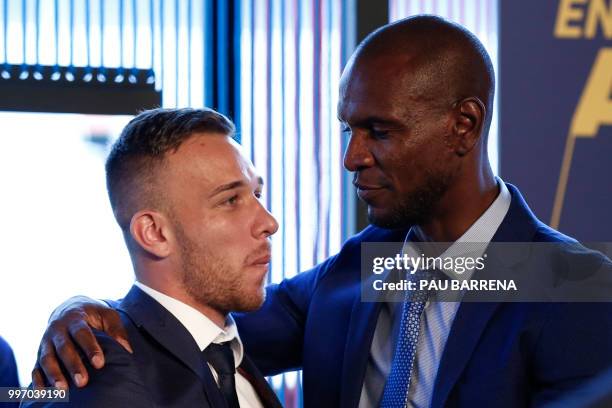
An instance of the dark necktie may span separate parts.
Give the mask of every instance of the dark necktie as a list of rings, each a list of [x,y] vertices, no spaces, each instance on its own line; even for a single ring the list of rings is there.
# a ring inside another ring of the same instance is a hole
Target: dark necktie
[[[234,358],[229,342],[226,342],[221,344],[211,343],[206,349],[202,351],[204,358],[214,369],[218,376],[218,386],[224,397],[227,402],[229,408],[239,408],[239,404],[235,384],[235,371],[236,373]]]

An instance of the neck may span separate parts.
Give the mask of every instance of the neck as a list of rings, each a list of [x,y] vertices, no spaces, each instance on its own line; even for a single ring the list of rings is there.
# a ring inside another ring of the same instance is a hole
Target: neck
[[[490,166],[486,165],[469,177],[460,177],[445,194],[436,208],[432,219],[419,226],[432,240],[439,242],[454,242],[464,234],[492,204],[499,194],[499,188]]]
[[[195,309],[201,313],[222,329],[224,329],[228,312],[218,310],[211,306],[198,301],[188,294],[175,276],[169,271],[160,269],[160,264],[155,265],[138,265],[141,267],[136,269],[136,275],[139,281],[145,285],[165,295],[173,298]]]
[[[221,329],[225,329],[227,316],[227,313],[218,310],[210,306],[201,303],[195,300],[190,296],[184,292],[180,293],[176,292],[174,295],[164,293],[192,307],[197,310],[209,319],[216,325]]]

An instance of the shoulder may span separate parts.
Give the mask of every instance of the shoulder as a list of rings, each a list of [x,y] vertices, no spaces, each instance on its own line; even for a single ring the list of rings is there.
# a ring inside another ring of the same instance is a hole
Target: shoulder
[[[559,231],[545,224],[538,219],[536,219],[535,226],[535,233],[533,241],[536,242],[564,243],[579,243],[576,239],[570,236],[566,235]]]
[[[361,244],[363,242],[403,242],[407,233],[410,228],[394,229],[386,229],[377,227],[373,225],[369,225],[358,233],[349,238],[343,246],[343,250],[346,247],[350,247]]]
[[[13,351],[9,344],[0,336],[0,380],[3,386],[18,386],[19,384],[16,363]]]
[[[0,336],[0,354],[3,359],[6,356],[12,356],[13,352],[10,346],[6,341],[5,339]]]
[[[141,376],[134,357],[112,338],[102,331],[94,330],[94,334],[104,353],[105,365],[100,369],[93,368],[84,354],[80,354],[89,375],[89,382],[85,387],[79,388],[71,383],[68,392],[68,402],[46,403],[34,402],[22,403],[21,407],[51,408],[70,407],[102,408],[119,406],[140,407],[149,407],[154,405],[150,398],[146,388],[140,377]]]
[[[129,339],[134,350],[134,354],[129,353],[114,339],[105,332],[94,330],[94,334],[104,354],[105,364],[103,368],[97,370],[87,363],[87,368],[90,378],[88,385],[84,388],[70,387],[70,401],[74,402],[75,406],[100,407],[117,406],[151,406],[152,404],[144,382],[142,378],[142,370],[138,363],[137,354],[141,352],[134,338],[135,331],[132,322],[120,311],[123,323],[128,333]]]
[[[374,243],[385,243],[397,246],[397,249],[400,249],[406,236],[408,229],[399,229],[393,230],[380,228],[372,225],[369,225],[361,231],[348,239],[342,246],[338,254],[331,258],[332,262],[327,265],[327,269],[353,270],[356,266],[359,270],[360,256],[363,244]]]
[[[337,276],[347,274],[352,278],[359,276],[362,244],[378,242],[396,243],[401,246],[408,230],[388,230],[369,225],[365,229],[349,238],[342,246],[339,252],[316,265],[310,269],[282,282],[280,286],[297,287],[308,290],[305,292],[312,293],[322,280],[331,275]]]

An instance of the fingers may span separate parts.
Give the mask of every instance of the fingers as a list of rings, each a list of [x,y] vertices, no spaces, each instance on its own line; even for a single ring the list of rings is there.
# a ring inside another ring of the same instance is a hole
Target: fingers
[[[31,374],[32,380],[32,382],[34,389],[38,389],[42,388],[46,386],[44,379],[44,376],[41,369],[40,368],[37,363]]]
[[[122,323],[120,318],[119,313],[112,309],[102,310],[100,313],[103,325],[103,330],[110,336],[123,346],[123,348],[130,353],[134,353],[129,342],[127,333]]]
[[[60,360],[69,376],[79,388],[86,385],[88,381],[88,373],[77,348],[76,342],[86,355],[94,368],[101,368],[104,364],[104,357],[100,347],[88,324],[97,329],[103,329],[103,320],[99,314],[109,308],[104,304],[85,297],[80,296],[69,299],[61,305],[52,313],[49,326],[45,332],[39,351],[38,367],[32,373],[33,381],[50,384],[58,387],[67,388],[68,382],[60,366]]]
[[[68,383],[61,370],[53,348],[53,344],[45,340],[47,334],[46,332],[39,350],[38,362],[42,371],[42,373],[47,380],[47,383],[59,388],[66,389]],[[46,385],[44,379],[41,381],[36,382],[42,382],[42,386]],[[34,371],[33,373],[33,382],[34,380]],[[40,370],[37,371],[40,375]]]
[[[69,375],[77,387],[82,387],[86,385],[88,381],[88,375],[87,370],[83,363],[82,359],[70,335],[64,332],[57,332],[51,339],[56,355]],[[79,323],[71,323],[68,330],[71,330],[74,325]]]
[[[69,330],[70,334],[74,340],[87,357],[94,368],[99,369],[104,366],[104,355],[102,350],[98,343],[96,338],[88,324],[83,319],[70,323]],[[61,360],[65,362],[64,357],[69,360],[73,360],[75,358],[71,354],[71,350],[67,348],[67,353],[65,356],[58,351]],[[77,352],[77,357],[80,357]]]

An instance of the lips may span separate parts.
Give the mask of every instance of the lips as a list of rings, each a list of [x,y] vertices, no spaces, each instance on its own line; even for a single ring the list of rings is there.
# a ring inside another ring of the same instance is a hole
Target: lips
[[[387,188],[387,184],[382,176],[383,175],[371,174],[366,175],[359,172],[354,174],[352,183],[358,190],[365,191],[370,191],[379,190]]]
[[[271,246],[269,242],[265,242],[265,243],[259,246],[247,257],[245,261],[245,265],[256,266],[266,266],[270,263],[271,259]]]
[[[251,265],[266,265],[270,263],[271,259],[271,255],[268,251],[268,253],[258,257],[251,262]]]
[[[385,188],[381,186],[362,184],[358,183],[354,183],[355,187],[359,190],[365,191],[372,190],[379,190]]]
[[[387,188],[383,185],[372,183],[367,183],[355,180],[353,183],[357,189],[357,193],[361,200],[365,202],[370,205],[375,201],[376,196],[377,196]]]

